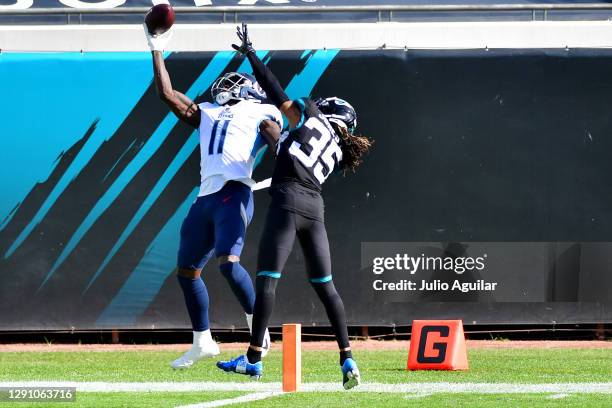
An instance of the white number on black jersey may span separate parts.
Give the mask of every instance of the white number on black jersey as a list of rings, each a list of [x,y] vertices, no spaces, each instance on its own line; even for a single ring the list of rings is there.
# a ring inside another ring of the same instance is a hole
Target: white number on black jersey
[[[335,163],[342,161],[342,152],[338,144],[332,139],[332,135],[322,122],[315,117],[311,117],[302,125],[309,129],[315,130],[320,134],[321,138],[311,137],[308,143],[312,148],[312,152],[308,155],[301,150],[301,142],[293,141],[289,149],[289,153],[298,159],[305,167],[310,168],[314,167],[313,172],[319,183],[323,184],[326,179],[333,170]],[[327,166],[328,170],[327,174],[323,174],[324,167],[323,162]]]

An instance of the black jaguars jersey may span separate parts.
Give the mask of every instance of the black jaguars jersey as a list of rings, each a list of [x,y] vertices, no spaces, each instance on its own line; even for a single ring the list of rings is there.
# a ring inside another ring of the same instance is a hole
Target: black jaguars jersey
[[[288,182],[295,182],[314,191],[321,192],[322,184],[342,160],[342,152],[339,144],[340,140],[328,121],[319,110],[313,101],[306,98],[302,98],[295,101],[302,110],[302,117],[300,123],[290,131],[283,133],[278,143],[276,163],[272,179],[272,186]]]

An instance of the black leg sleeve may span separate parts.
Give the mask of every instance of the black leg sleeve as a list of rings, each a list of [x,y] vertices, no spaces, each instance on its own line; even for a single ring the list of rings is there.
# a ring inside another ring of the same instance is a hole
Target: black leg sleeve
[[[274,308],[275,300],[275,293],[278,279],[265,276],[258,276],[256,279],[256,297],[253,318],[253,324],[250,344],[254,346],[261,347],[263,343],[264,335]],[[247,354],[248,359],[250,363],[255,363],[261,360],[261,351],[258,352],[249,347]]]
[[[350,351],[344,350],[350,347],[346,322],[346,316],[343,303],[332,281],[331,266],[331,259],[327,234],[324,223],[320,221],[301,219],[300,228],[298,231],[298,237],[304,253],[309,280],[311,284],[325,308],[326,312],[335,334],[341,353],[340,359],[342,364],[346,358],[350,357]]]
[[[259,84],[266,93],[267,96],[278,108],[285,102],[289,100],[289,99],[275,76],[272,72],[259,58],[254,51],[247,52],[247,57],[253,69],[253,72]]]
[[[347,327],[346,322],[346,316],[344,306],[342,300],[335,287],[332,281],[322,283],[311,283],[319,298],[322,302],[325,308],[327,315],[336,337],[340,350],[350,347]]]

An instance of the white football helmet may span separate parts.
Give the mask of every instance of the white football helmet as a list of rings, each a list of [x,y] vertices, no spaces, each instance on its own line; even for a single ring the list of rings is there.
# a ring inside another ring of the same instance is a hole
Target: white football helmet
[[[245,100],[249,99],[260,102],[266,99],[266,95],[253,76],[245,73],[229,72],[218,78],[213,84],[211,88],[211,94],[214,101],[219,105],[223,105],[232,100]]]

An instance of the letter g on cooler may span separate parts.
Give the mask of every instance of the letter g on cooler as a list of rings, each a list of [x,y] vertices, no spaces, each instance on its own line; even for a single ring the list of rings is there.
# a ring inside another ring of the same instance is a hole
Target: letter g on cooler
[[[465,339],[461,320],[413,320],[410,346],[407,365],[407,370],[464,370],[468,369],[468,364]]]
[[[449,326],[441,326],[429,325],[422,328],[417,350],[417,362],[422,364],[431,363],[442,363],[446,358],[447,345],[446,341],[434,341],[428,342],[429,333],[438,333],[439,337],[448,338],[449,332]],[[428,347],[437,351],[436,356],[427,349]]]

